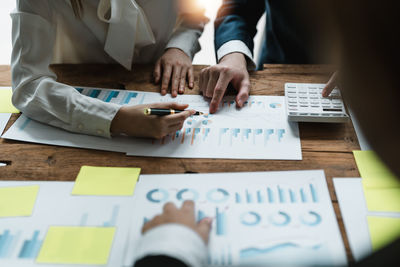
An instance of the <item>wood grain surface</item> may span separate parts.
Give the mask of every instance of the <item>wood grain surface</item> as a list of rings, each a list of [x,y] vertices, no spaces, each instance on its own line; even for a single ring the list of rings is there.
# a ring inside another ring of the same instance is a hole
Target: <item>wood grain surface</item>
[[[183,159],[140,157],[129,157],[122,153],[34,144],[0,139],[0,161],[9,164],[4,167],[0,167],[0,180],[11,180],[32,181],[40,180],[63,181],[73,181],[82,165],[103,166],[140,167],[143,174],[203,173],[224,172],[274,171],[297,170],[323,169],[326,175],[330,193],[339,224],[349,261],[353,261],[332,181],[332,177],[360,177],[352,152],[360,148],[352,123],[343,124],[320,124],[300,123],[300,132],[303,155],[303,161],[200,159]],[[146,65],[138,65],[130,72],[117,65],[88,64],[76,65],[64,65],[52,65],[53,70],[57,75],[58,81],[72,85],[158,92],[160,87],[152,82],[152,66]],[[332,70],[329,66],[313,65],[265,65],[262,71],[251,73],[252,95],[284,95],[284,83],[289,82],[310,82],[322,83],[326,82]],[[0,86],[11,86],[11,74],[9,66],[0,66]],[[195,66],[195,73],[197,81],[200,71],[206,66]],[[199,94],[197,85],[193,90],[186,89],[186,94]],[[18,115],[14,114],[8,124],[7,129],[17,119]]]

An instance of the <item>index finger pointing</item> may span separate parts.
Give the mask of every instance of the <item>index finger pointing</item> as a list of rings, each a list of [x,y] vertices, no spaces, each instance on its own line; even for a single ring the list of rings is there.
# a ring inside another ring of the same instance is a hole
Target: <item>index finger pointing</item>
[[[215,113],[218,109],[218,107],[223,97],[228,86],[230,81],[231,81],[231,77],[226,74],[221,74],[219,78],[215,87],[212,99],[210,105],[210,113]]]

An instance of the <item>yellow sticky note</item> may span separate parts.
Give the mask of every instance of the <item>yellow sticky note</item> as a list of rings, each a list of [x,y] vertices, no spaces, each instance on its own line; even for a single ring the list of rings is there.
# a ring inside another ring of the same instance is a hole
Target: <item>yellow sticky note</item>
[[[369,212],[370,211],[394,212],[400,212],[400,188],[378,189],[372,189],[364,187],[364,194],[366,201]]]
[[[33,186],[29,186],[7,187],[0,187],[0,217],[8,217],[27,216],[31,216],[36,200],[39,189],[38,184]]]
[[[387,188],[400,187],[400,182],[385,165],[376,154],[372,151],[353,151],[358,168],[362,178],[363,186],[370,188]]]
[[[19,112],[12,104],[12,99],[11,101],[12,95],[12,89],[4,89],[0,88],[0,113],[19,113]]]
[[[74,195],[98,195],[121,196],[128,196],[133,195],[134,191],[140,172],[141,168],[131,168],[109,167],[99,167],[83,166],[78,174],[72,193]]]
[[[389,244],[397,239],[400,235],[400,218],[378,217],[372,216],[368,216],[368,222],[372,247],[374,251],[378,250]]]
[[[114,227],[73,227],[51,226],[47,233],[36,261],[38,263],[69,264],[105,265],[108,261],[116,228]]]

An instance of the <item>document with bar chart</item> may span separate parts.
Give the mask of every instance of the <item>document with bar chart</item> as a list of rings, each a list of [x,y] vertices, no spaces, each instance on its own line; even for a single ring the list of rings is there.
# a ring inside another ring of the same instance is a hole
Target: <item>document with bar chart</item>
[[[18,266],[22,267],[29,266],[89,266],[85,264],[81,264],[73,258],[73,254],[68,258],[62,260],[58,259],[52,261],[40,261],[39,256],[43,251],[43,244],[47,237],[50,228],[55,227],[74,230],[89,229],[113,231],[111,246],[108,257],[106,256],[104,264],[98,264],[90,263],[91,266],[108,266],[113,267],[122,265],[132,218],[132,204],[133,197],[111,197],[89,196],[70,196],[74,182],[17,182],[1,181],[0,188],[11,188],[34,185],[38,185],[39,189],[33,211],[31,216],[19,217],[0,217],[0,266]],[[60,249],[62,253],[68,254],[68,249],[72,250],[71,246],[79,248],[80,244],[69,243],[70,247],[64,244],[59,244],[52,247],[52,253],[56,254]],[[90,242],[87,236],[85,242]],[[62,236],[58,241],[62,243]]]
[[[193,200],[196,204],[196,212],[197,220],[207,217],[214,219],[210,236],[208,266],[338,266],[346,264],[345,250],[332,205],[323,171],[294,171],[287,172],[233,173],[164,175],[142,175],[135,192],[135,205],[142,207],[135,215],[139,219],[134,222],[131,233],[129,253],[124,266],[131,266],[137,241],[141,236],[140,230],[145,223],[161,212],[164,204],[170,201],[180,206],[184,200]]]
[[[251,96],[241,110],[237,109],[233,97],[225,97],[216,114],[208,114],[209,104],[201,95],[182,95],[172,99],[170,95],[165,96],[155,93],[133,91],[86,88],[76,88],[81,94],[104,101],[124,105],[148,104],[158,102],[176,102],[189,104],[189,108],[204,112],[203,116],[193,116],[187,119],[182,129],[160,140],[115,137],[109,140],[102,138],[71,133],[32,120],[22,115],[11,128],[4,134],[2,138],[31,142],[123,152],[133,156],[174,157],[179,158],[217,158],[302,160],[298,123],[287,122],[284,97],[278,96]]]

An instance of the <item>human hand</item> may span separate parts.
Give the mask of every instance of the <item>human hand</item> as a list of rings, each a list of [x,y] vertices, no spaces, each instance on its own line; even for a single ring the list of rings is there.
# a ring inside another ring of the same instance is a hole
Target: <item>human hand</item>
[[[189,89],[192,89],[194,86],[194,76],[192,63],[190,57],[181,50],[176,48],[168,48],[165,52],[161,58],[157,61],[154,70],[154,75],[155,83],[157,84],[161,82],[161,94],[163,95],[167,94],[167,92],[170,82],[171,84],[171,93],[172,97],[176,97],[178,93],[178,88],[180,94],[183,94],[188,80]]]
[[[248,99],[251,87],[249,76],[247,69],[247,64],[245,56],[241,53],[231,53],[222,58],[219,64],[203,69],[201,72],[199,84],[200,90],[204,96],[211,99],[210,108],[210,113],[214,113],[216,112],[230,82],[234,88],[238,91],[236,98],[236,104],[239,108],[243,107],[244,103]]]
[[[145,224],[142,229],[143,234],[148,231],[161,225],[166,224],[180,224],[190,228],[196,232],[203,240],[206,244],[208,243],[209,235],[211,229],[212,219],[210,218],[203,218],[200,222],[196,222],[195,218],[194,201],[185,201],[180,209],[179,209],[171,202],[164,205],[163,212],[161,215],[156,216],[150,221]]]
[[[197,112],[193,110],[188,110],[181,113],[166,116],[144,115],[144,109],[149,108],[170,109],[183,110],[187,108],[188,104],[181,104],[170,102],[172,103],[157,103],[149,105],[125,106],[121,107],[114,118],[111,124],[111,132],[114,134],[125,134],[134,137],[149,137],[159,139],[171,133],[174,133],[182,128],[184,121],[190,116]]]
[[[338,72],[335,72],[331,77],[330,79],[326,85],[322,92],[322,96],[325,97],[329,97],[330,93],[337,87],[338,83]]]

